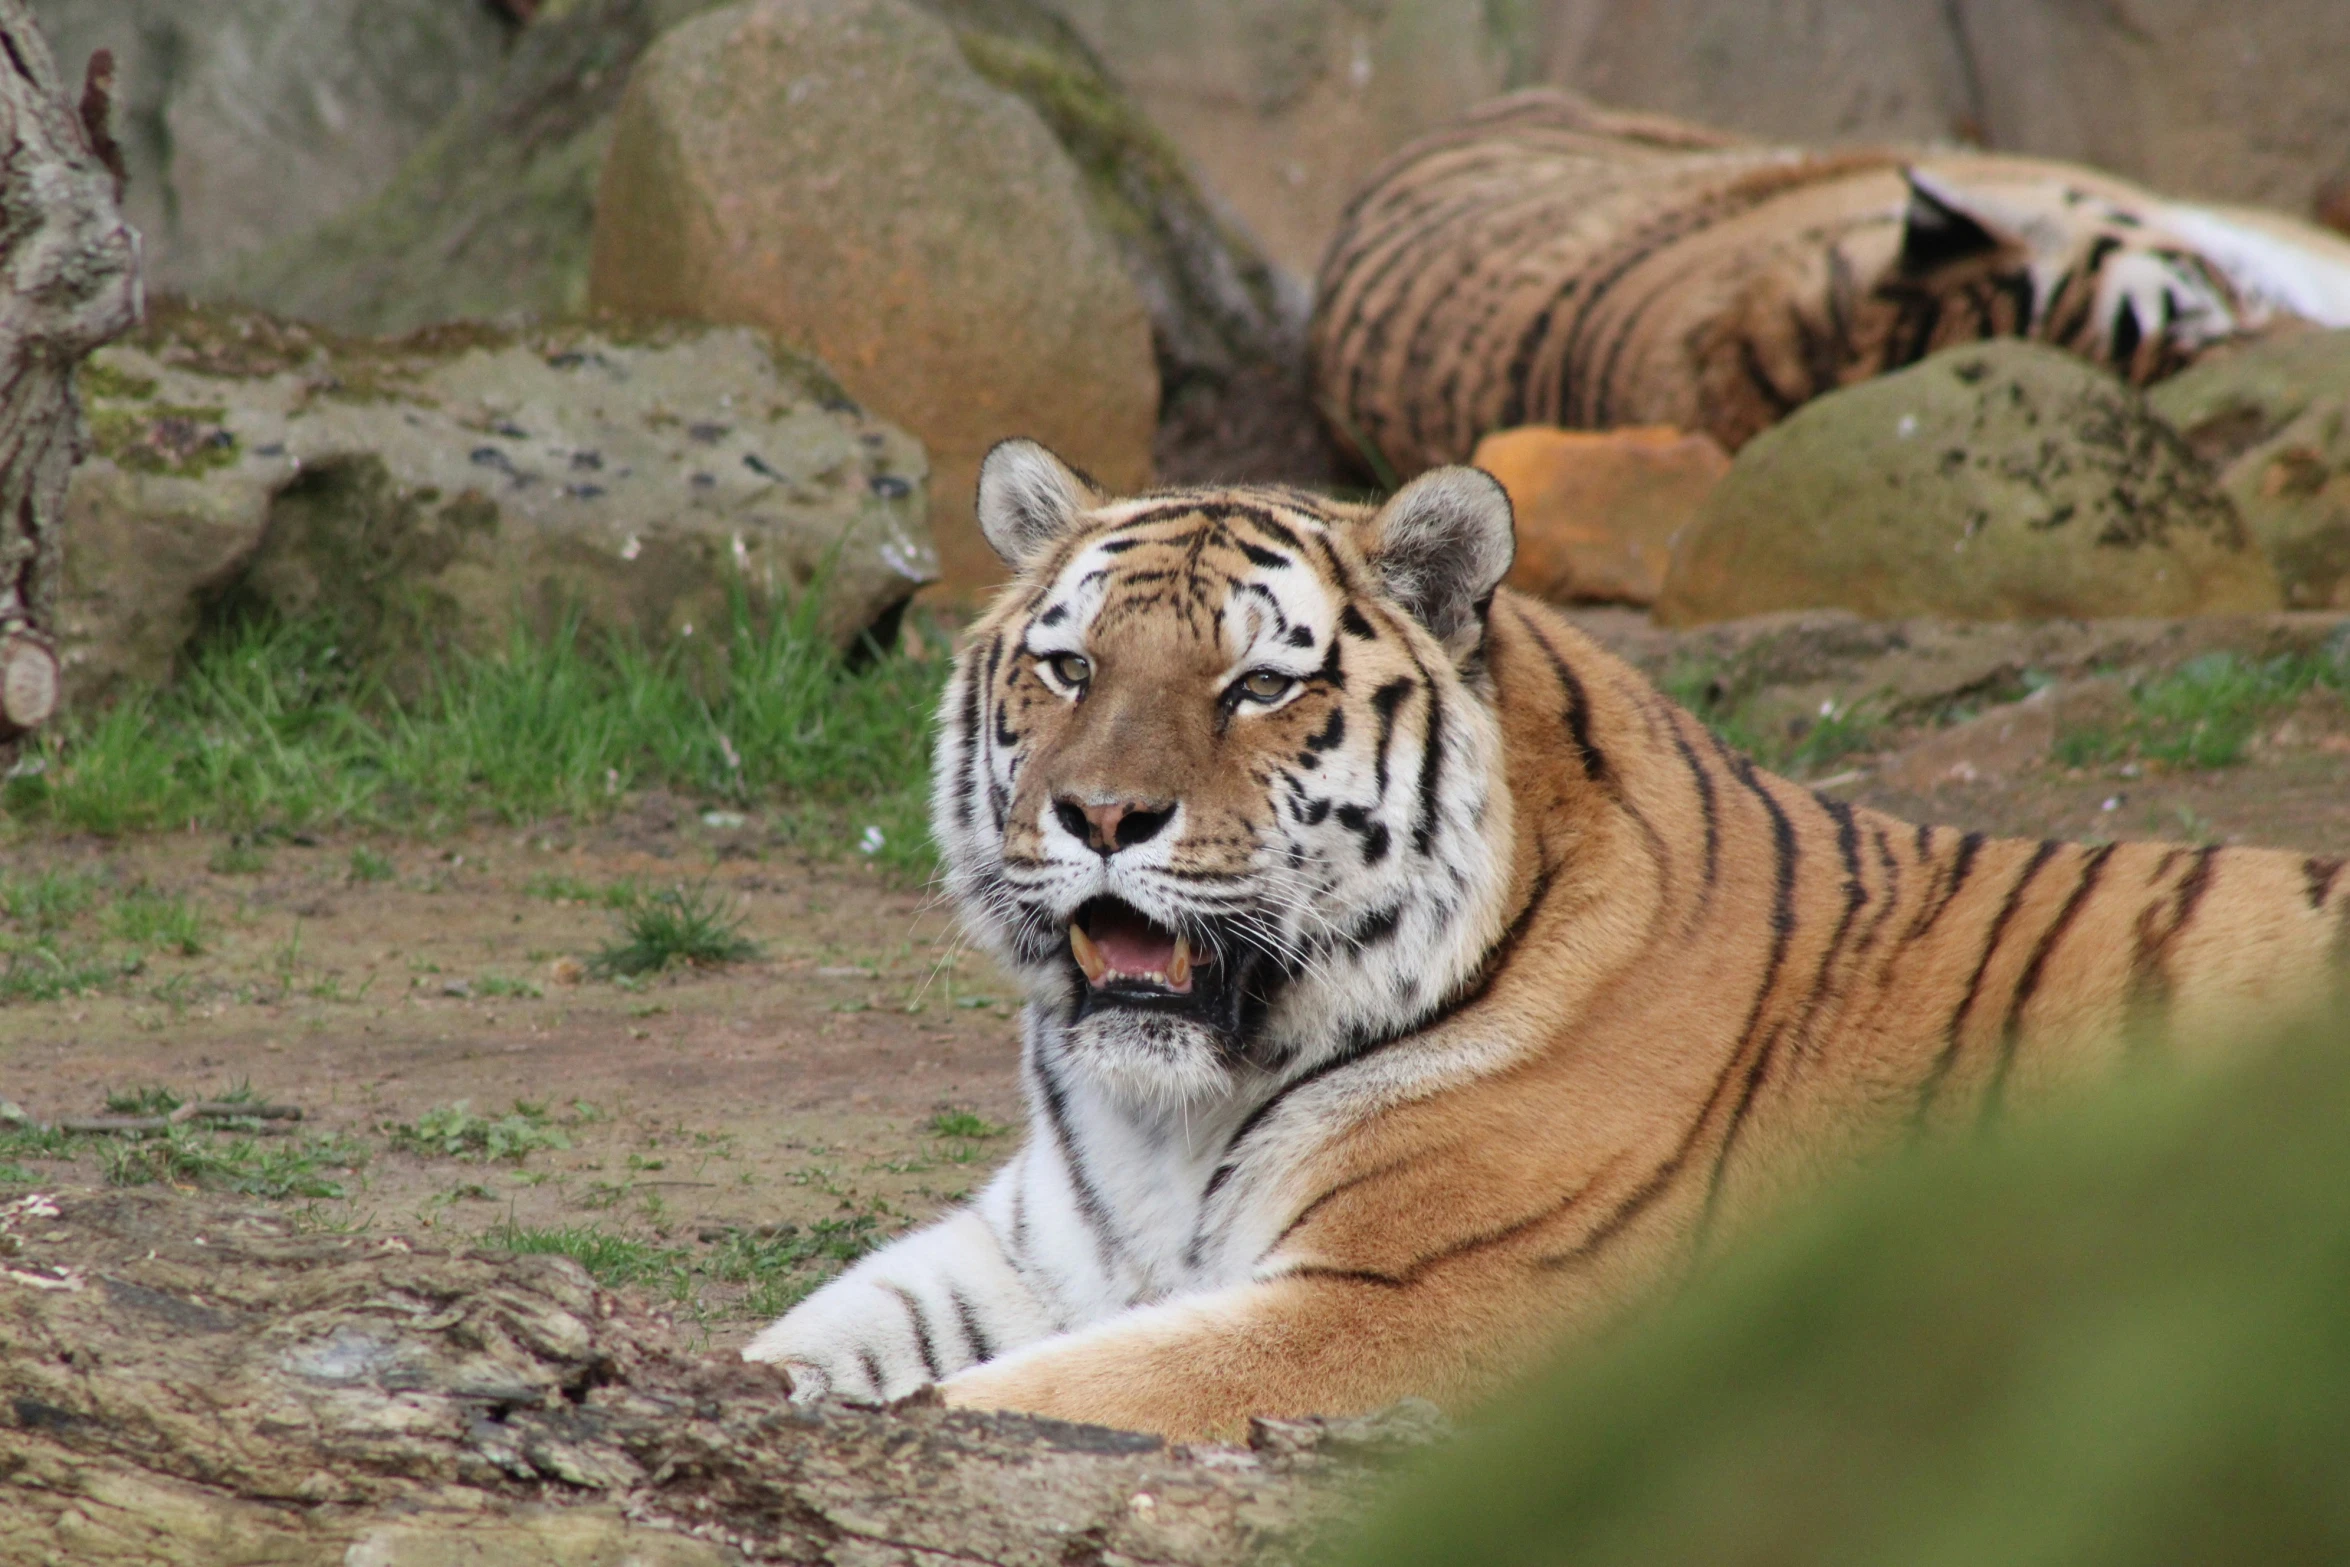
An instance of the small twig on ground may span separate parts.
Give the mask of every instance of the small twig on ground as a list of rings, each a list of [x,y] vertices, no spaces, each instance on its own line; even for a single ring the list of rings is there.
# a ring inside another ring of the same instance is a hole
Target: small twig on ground
[[[164,1132],[174,1125],[194,1121],[254,1120],[263,1122],[300,1121],[304,1114],[298,1106],[272,1104],[221,1102],[189,1102],[166,1115],[73,1117],[61,1118],[54,1123],[54,1130],[77,1133],[115,1135],[136,1135]],[[262,1134],[284,1134],[288,1127],[264,1126],[252,1129]]]

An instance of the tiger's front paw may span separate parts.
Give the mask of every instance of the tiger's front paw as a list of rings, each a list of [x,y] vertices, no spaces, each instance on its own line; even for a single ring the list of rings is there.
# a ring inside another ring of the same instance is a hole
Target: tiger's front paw
[[[943,1373],[941,1345],[922,1302],[911,1289],[887,1282],[850,1278],[835,1282],[760,1332],[742,1351],[744,1359],[780,1365],[790,1376],[795,1403],[829,1396],[872,1404],[894,1401],[938,1380]]]

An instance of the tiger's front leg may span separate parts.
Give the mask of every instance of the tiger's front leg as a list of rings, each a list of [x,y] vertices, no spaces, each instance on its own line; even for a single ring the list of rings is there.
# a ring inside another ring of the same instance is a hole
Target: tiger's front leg
[[[1056,1330],[1054,1318],[1009,1262],[993,1230],[975,1205],[895,1242],[867,1258],[763,1330],[742,1350],[745,1359],[782,1365],[791,1375],[795,1401],[831,1395],[865,1401],[893,1400]]]
[[[1173,1440],[1238,1439],[1252,1416],[1301,1416],[1366,1412],[1414,1394],[1454,1407],[1490,1392],[1557,1327],[1556,1304],[1483,1268],[1403,1283],[1325,1274],[1295,1274],[1181,1297],[1046,1339],[950,1377],[939,1388],[951,1406],[1016,1410],[1052,1418],[1160,1433]]]

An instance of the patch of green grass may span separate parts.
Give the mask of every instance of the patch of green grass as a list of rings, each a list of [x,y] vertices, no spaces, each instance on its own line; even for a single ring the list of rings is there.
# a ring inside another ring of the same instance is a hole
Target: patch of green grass
[[[107,909],[106,922],[110,936],[138,948],[163,950],[182,956],[196,956],[204,951],[204,921],[201,912],[186,900],[141,885],[118,899]]]
[[[0,806],[12,817],[105,835],[190,824],[230,831],[331,825],[431,830],[485,815],[505,822],[605,815],[634,790],[659,786],[732,806],[761,802],[787,835],[851,851],[868,824],[882,833],[874,858],[903,874],[925,874],[933,863],[926,830],[928,726],[946,670],[946,658],[893,651],[851,661],[817,629],[818,593],[790,612],[759,615],[740,596],[722,635],[663,651],[567,629],[547,638],[520,636],[498,657],[452,657],[422,694],[403,701],[350,662],[332,625],[243,622],[217,629],[198,645],[178,683],[75,716],[45,732]]]
[[[552,1227],[523,1227],[510,1224],[485,1236],[484,1243],[494,1248],[522,1254],[547,1254],[571,1257],[599,1283],[609,1287],[641,1287],[678,1299],[685,1298],[689,1281],[686,1250],[663,1247],[588,1225]]]
[[[46,941],[15,943],[0,938],[0,1004],[15,1002],[44,1002],[96,992],[137,969],[135,961],[112,961],[70,947]]]
[[[602,977],[631,977],[660,972],[676,964],[709,967],[757,957],[759,948],[740,933],[743,917],[735,905],[705,885],[639,895],[620,913],[621,939],[607,945],[590,960],[590,971]]]
[[[2062,766],[2094,766],[2135,756],[2173,767],[2204,769],[2240,764],[2249,743],[2266,721],[2313,689],[2332,691],[2350,703],[2350,638],[2340,638],[2329,649],[2256,661],[2226,651],[2202,655],[2134,688],[2131,713],[2119,725],[2075,728],[2058,735],[2052,754]]]
[[[122,1186],[161,1184],[197,1187],[271,1199],[333,1200],[348,1196],[348,1189],[336,1174],[358,1171],[367,1161],[367,1149],[356,1140],[334,1135],[288,1139],[230,1135],[186,1125],[136,1139],[105,1138],[101,1144],[102,1171],[108,1184]]]
[[[990,1122],[970,1109],[942,1108],[924,1125],[923,1130],[933,1137],[948,1139],[989,1139],[1001,1136],[1011,1129],[1007,1126]]]
[[[487,998],[541,999],[544,994],[543,987],[531,981],[494,975],[483,975],[474,982],[474,994]]]
[[[38,935],[59,930],[92,905],[99,885],[95,876],[52,870],[30,877],[12,877],[0,871],[0,916]]]
[[[397,872],[390,858],[363,846],[353,848],[349,860],[348,879],[355,884],[381,883],[392,880]]]
[[[624,877],[600,887],[569,875],[550,873],[531,878],[524,889],[527,895],[558,903],[582,903],[614,909],[627,909],[643,897],[642,885],[634,877]]]
[[[169,1115],[185,1102],[179,1094],[170,1088],[157,1085],[147,1085],[129,1089],[107,1091],[103,1100],[108,1114],[123,1116],[152,1116]]]
[[[734,1231],[718,1242],[699,1264],[702,1272],[715,1282],[748,1284],[750,1288],[736,1308],[741,1316],[763,1319],[780,1315],[885,1240],[875,1215],[857,1212],[844,1218],[819,1220],[804,1228],[782,1224],[769,1233]]]
[[[266,855],[253,843],[241,835],[235,835],[209,858],[207,868],[217,875],[257,875],[267,870],[269,862]]]
[[[533,1150],[570,1148],[569,1136],[549,1120],[546,1105],[518,1100],[508,1114],[494,1118],[474,1114],[463,1100],[449,1106],[426,1111],[415,1122],[386,1125],[384,1129],[393,1148],[431,1157],[445,1157],[476,1161],[510,1160],[520,1164]]]

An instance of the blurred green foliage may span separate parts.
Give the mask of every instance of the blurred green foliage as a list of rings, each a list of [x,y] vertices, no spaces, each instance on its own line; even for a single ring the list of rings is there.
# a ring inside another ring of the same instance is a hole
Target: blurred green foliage
[[[2064,1564],[2275,1564],[2350,1560],[2350,1001],[2322,1020],[2224,1070],[2145,1070],[2091,1098],[1957,1145],[1919,1152],[1800,1213],[1610,1339],[1577,1352],[1413,1474],[1343,1555],[1351,1567],[1526,1564]]]

